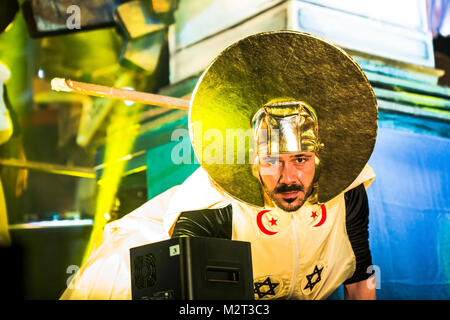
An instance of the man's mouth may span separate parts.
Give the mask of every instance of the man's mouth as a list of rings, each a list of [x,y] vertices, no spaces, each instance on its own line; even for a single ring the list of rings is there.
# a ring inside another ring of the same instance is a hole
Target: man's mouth
[[[301,191],[288,191],[290,192],[285,192],[281,193],[282,197],[285,198],[296,198],[298,194]]]
[[[282,185],[278,187],[277,187],[275,191],[278,194],[280,194],[284,201],[290,203],[297,199],[299,193],[303,191],[303,187],[300,185],[289,185],[291,186],[286,185]]]
[[[289,203],[290,203],[296,200],[300,191],[289,191],[291,192],[287,192],[281,193],[283,200]]]

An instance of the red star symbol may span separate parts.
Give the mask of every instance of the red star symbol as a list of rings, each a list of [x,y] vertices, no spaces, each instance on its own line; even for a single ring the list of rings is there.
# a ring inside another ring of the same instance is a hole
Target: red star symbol
[[[314,220],[317,216],[316,211],[312,211],[312,214],[311,216]]]
[[[277,219],[275,219],[272,217],[273,218],[269,221],[271,224],[271,226],[276,225],[277,225]]]

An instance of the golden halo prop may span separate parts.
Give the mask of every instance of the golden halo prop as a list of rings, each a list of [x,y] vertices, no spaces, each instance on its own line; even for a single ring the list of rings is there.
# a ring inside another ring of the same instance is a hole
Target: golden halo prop
[[[252,175],[251,142],[245,143],[245,160],[242,164],[239,142],[232,142],[234,151],[226,148],[230,146],[229,139],[240,140],[251,131],[251,118],[264,105],[270,101],[278,99],[290,99],[304,102],[317,112],[319,141],[324,144],[320,151],[320,176],[318,182],[318,201],[323,203],[335,197],[349,186],[362,170],[369,159],[376,142],[378,114],[376,98],[369,82],[361,69],[353,59],[339,47],[327,41],[306,33],[291,31],[275,31],[256,34],[245,38],[233,44],[220,53],[210,64],[200,78],[194,91],[189,110],[189,120],[190,136],[194,151],[202,166],[217,185],[234,198],[254,206],[264,207],[262,190],[258,180]],[[217,148],[211,153],[211,143],[216,143]],[[224,139],[221,144],[216,141],[220,138]]]

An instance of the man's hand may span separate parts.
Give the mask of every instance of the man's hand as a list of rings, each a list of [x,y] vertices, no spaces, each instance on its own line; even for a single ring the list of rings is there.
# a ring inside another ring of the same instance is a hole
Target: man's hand
[[[373,276],[365,280],[345,285],[344,286],[344,296],[345,300],[376,300],[376,292],[375,277]]]

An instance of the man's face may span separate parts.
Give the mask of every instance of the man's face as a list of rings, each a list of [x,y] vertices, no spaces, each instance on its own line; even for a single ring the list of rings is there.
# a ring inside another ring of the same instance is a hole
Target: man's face
[[[297,211],[303,204],[312,191],[313,185],[313,180],[315,172],[315,154],[312,152],[298,152],[300,153],[279,154],[262,156],[259,160],[259,173],[263,188],[266,193],[275,203],[278,207],[286,211]]]

